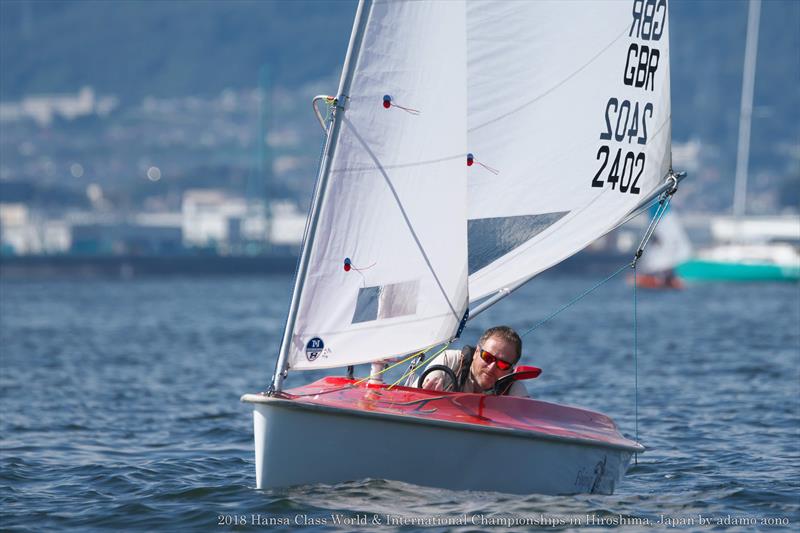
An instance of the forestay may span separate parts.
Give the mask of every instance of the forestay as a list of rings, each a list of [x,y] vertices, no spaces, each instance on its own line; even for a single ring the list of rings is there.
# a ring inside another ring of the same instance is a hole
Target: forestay
[[[690,259],[692,250],[691,243],[683,227],[674,211],[668,210],[659,223],[655,230],[647,251],[642,257],[640,264],[640,269],[643,273],[654,274],[670,271],[682,263]]]
[[[525,280],[569,257],[618,225],[621,220],[664,181],[670,167],[670,103],[668,14],[666,0],[596,1],[579,2],[467,2],[468,88],[468,147],[475,160],[483,164],[469,167],[469,291],[471,302]]]
[[[302,291],[288,355],[289,368],[301,369],[343,366],[408,353],[451,337],[467,307],[466,162],[466,91],[465,6],[463,2],[395,2],[377,1],[372,4],[357,62],[315,235],[311,245],[308,273],[300,283]]]

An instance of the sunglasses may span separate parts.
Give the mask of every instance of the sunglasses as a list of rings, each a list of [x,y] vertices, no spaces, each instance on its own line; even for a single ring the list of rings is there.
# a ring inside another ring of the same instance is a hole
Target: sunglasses
[[[479,354],[482,360],[487,363],[487,365],[495,364],[497,368],[504,371],[512,368],[514,364],[504,360],[500,359],[493,354],[479,347]]]

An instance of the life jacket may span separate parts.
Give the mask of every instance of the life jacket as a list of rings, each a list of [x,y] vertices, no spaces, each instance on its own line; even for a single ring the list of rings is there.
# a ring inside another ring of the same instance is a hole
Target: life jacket
[[[471,365],[474,357],[476,346],[465,345],[461,351],[462,357],[462,361],[458,376],[458,380],[456,392],[462,392],[467,379],[470,373]]]

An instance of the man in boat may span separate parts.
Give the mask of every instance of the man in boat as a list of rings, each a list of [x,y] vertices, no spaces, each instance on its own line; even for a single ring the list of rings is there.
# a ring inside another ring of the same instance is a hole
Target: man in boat
[[[502,391],[495,391],[495,385],[499,379],[513,372],[514,367],[521,357],[522,342],[519,336],[512,328],[505,326],[497,326],[487,329],[480,338],[476,347],[467,346],[462,350],[447,350],[431,361],[427,368],[428,370],[438,365],[451,369],[452,375],[444,369],[433,371],[426,376],[422,384],[422,389],[494,394],[505,394],[513,396],[528,397],[527,389],[520,381],[514,381]],[[453,384],[453,377],[457,379]]]

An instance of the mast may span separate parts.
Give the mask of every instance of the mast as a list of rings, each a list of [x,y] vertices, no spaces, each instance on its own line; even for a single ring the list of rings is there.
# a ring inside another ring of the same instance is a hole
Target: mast
[[[750,0],[749,4],[744,65],[743,74],[738,143],[733,210],[734,216],[741,217],[745,214],[751,126],[758,41],[761,0]]]
[[[288,316],[275,371],[270,388],[271,393],[281,391],[288,364],[288,355],[302,292],[306,277],[312,245],[315,236],[333,159],[341,126],[349,95],[351,83],[359,55],[373,0],[360,0],[358,6],[345,60],[331,125],[320,168],[309,217],[308,225],[299,262]]]

